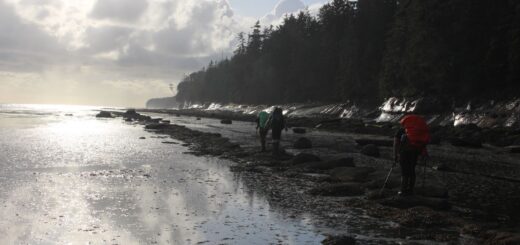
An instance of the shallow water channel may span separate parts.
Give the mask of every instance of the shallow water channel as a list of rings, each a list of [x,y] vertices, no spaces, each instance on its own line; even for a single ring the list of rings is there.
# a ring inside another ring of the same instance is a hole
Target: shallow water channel
[[[96,112],[89,108],[53,107],[30,107],[5,106],[0,109],[0,202],[2,206],[0,224],[0,244],[227,244],[315,244],[324,239],[322,233],[313,226],[310,216],[289,217],[282,211],[271,207],[266,199],[244,185],[239,177],[229,171],[229,162],[215,158],[199,157],[186,154],[187,148],[179,144],[162,144],[165,140],[143,130],[143,126],[125,124],[119,119],[97,119],[93,116]]]

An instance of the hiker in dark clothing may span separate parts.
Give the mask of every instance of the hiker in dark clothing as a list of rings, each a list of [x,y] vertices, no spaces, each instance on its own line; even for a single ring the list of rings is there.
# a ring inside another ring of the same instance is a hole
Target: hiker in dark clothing
[[[400,195],[413,195],[413,191],[416,179],[415,169],[419,156],[427,154],[426,146],[429,142],[430,138],[428,126],[422,117],[410,114],[405,116],[400,122],[402,126],[396,133],[394,137],[394,167],[399,162],[402,174]]]
[[[276,107],[270,117],[268,121],[269,128],[270,128],[272,132],[273,148],[273,155],[277,156],[281,154],[279,149],[282,129],[286,128],[284,129],[287,131],[285,120],[282,109],[278,107]]]
[[[269,130],[267,123],[269,116],[268,112],[262,111],[258,114],[258,116],[256,120],[257,125],[256,128],[259,134],[261,143],[262,150],[260,151],[265,152],[266,150],[266,137]]]

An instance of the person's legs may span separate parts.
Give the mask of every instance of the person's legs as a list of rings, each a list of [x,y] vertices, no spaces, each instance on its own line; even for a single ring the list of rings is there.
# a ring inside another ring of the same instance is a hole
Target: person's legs
[[[415,169],[416,162],[417,164],[418,152],[414,149],[404,149],[400,155],[400,162],[402,174],[401,190],[402,194],[408,195],[413,194],[413,190],[415,185],[416,178]]]
[[[401,152],[399,160],[401,171],[401,189],[400,194],[406,194],[408,191],[408,187],[410,180],[410,171],[408,157],[407,153],[403,151],[404,152]]]
[[[415,167],[417,164],[417,163],[419,152],[415,151],[410,152],[410,157],[409,161],[410,161],[409,167],[410,179],[409,177],[408,189],[411,194],[413,194],[413,192],[416,180],[416,176]]]
[[[281,135],[281,130],[279,130],[273,129],[272,131],[273,149],[273,155],[278,156],[279,154],[279,147]]]
[[[260,128],[259,130],[260,138],[261,142],[262,152],[266,151],[266,142],[267,130],[263,128]]]
[[[406,149],[401,152],[400,157],[400,162],[402,174],[401,190],[402,194],[409,195],[413,194],[413,190],[415,185],[416,179],[415,167],[417,163],[417,159],[419,154],[415,149]]]

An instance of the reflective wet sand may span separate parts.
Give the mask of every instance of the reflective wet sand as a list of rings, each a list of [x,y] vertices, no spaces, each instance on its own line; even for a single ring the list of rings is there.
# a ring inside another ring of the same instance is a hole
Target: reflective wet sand
[[[0,224],[0,243],[5,244],[148,244],[278,244],[316,244],[324,238],[313,226],[311,219],[304,215],[297,217],[287,215],[281,210],[275,210],[262,196],[244,186],[240,178],[228,170],[229,162],[212,158],[200,157],[184,154],[187,149],[179,144],[162,144],[163,139],[144,131],[141,126],[124,124],[119,120],[103,120],[93,118],[95,111],[71,109],[72,116],[65,116],[68,111],[49,110],[45,113],[26,112],[22,113],[2,112],[0,116],[0,148],[2,152],[0,156],[0,201],[2,206]]]

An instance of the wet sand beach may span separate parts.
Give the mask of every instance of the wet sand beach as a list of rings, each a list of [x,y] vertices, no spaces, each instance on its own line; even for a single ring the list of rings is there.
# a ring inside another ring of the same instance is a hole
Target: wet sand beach
[[[0,197],[2,208],[2,219],[0,223],[0,243],[5,244],[229,244],[316,244],[324,238],[312,224],[309,217],[287,217],[283,211],[271,206],[263,195],[245,185],[241,177],[229,170],[231,162],[211,157],[198,157],[185,153],[188,149],[180,144],[162,144],[164,140],[144,131],[141,125],[124,124],[119,120],[95,119],[95,111],[71,109],[65,112],[50,108],[43,113],[32,111],[1,111],[0,143],[2,171],[0,175]],[[74,116],[64,116],[70,112]]]

